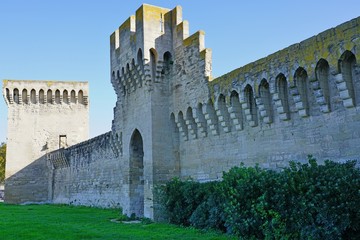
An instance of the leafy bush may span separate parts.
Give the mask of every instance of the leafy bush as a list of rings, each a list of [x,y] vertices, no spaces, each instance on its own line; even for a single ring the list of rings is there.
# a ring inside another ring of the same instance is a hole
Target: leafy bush
[[[183,225],[190,225],[204,229],[212,228],[222,230],[246,239],[360,239],[360,171],[354,160],[344,163],[338,163],[327,161],[322,165],[318,165],[315,159],[310,156],[307,164],[291,162],[289,167],[280,172],[262,169],[257,166],[251,167],[240,166],[232,168],[229,172],[224,173],[222,182],[200,183],[190,180],[182,181],[176,177],[162,188],[163,204],[169,217],[170,222]]]

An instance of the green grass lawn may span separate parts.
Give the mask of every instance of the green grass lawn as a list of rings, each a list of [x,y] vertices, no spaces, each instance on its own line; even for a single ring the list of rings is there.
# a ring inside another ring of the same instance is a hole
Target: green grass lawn
[[[211,240],[231,239],[229,236],[209,232],[207,233],[194,229],[178,227],[173,225],[156,223],[146,224],[139,223],[135,224],[127,224],[111,222],[110,220],[120,217],[119,210],[103,209],[57,205],[12,205],[0,203],[0,240],[15,239],[44,239],[48,240],[57,239],[139,239],[159,239],[163,240],[174,239],[213,239]]]

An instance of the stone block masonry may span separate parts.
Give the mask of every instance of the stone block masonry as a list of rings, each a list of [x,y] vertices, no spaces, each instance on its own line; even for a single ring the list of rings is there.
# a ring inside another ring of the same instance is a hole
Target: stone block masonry
[[[15,203],[33,201],[48,201],[48,169],[45,154],[54,150],[61,148],[65,148],[85,140],[88,138],[88,108],[89,104],[88,95],[88,82],[35,81],[15,80],[3,80],[3,91],[5,100],[8,106],[8,120],[7,153],[5,192],[5,201]]]
[[[110,36],[111,81],[117,97],[111,131],[90,140],[78,139],[62,149],[41,152],[25,161],[12,159],[21,163],[18,178],[7,177],[6,201],[17,202],[32,200],[105,207],[122,207],[125,213],[157,219],[161,217],[154,195],[154,188],[174,177],[191,178],[200,181],[220,180],[223,172],[242,163],[276,169],[285,168],[290,160],[305,161],[309,153],[321,161],[327,159],[342,161],[360,158],[360,68],[358,63],[360,40],[360,18],[357,18],[235,70],[216,79],[211,76],[211,50],[206,48],[204,43],[205,33],[201,30],[190,36],[188,22],[182,20],[182,9],[178,6],[171,10],[144,4]],[[18,119],[10,109],[12,105],[21,106],[23,112],[30,111],[32,105],[22,103],[22,98],[16,96],[14,87],[4,87],[4,95],[9,107],[9,119]],[[22,134],[15,134],[11,140],[21,151],[39,149],[20,141]],[[66,95],[61,89],[59,94],[55,95],[45,99],[60,104],[68,100],[71,106],[71,94]],[[76,107],[83,110],[82,114],[86,113],[87,91],[83,90],[82,99]],[[77,116],[74,111],[69,111],[69,118],[76,117],[77,121],[87,120],[87,116]],[[80,134],[79,126],[69,132]],[[46,137],[39,136],[32,142],[38,142]],[[26,186],[30,186],[31,192],[21,191]],[[43,129],[51,129],[53,125],[44,125]],[[35,99],[41,103],[40,92]],[[37,120],[26,115],[24,119]],[[9,128],[10,134],[14,134],[14,128]],[[35,172],[33,165],[42,172]],[[31,94],[27,101],[32,102]]]

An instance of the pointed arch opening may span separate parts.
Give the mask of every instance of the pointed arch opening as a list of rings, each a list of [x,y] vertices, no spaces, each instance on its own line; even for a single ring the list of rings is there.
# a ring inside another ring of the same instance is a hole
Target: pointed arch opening
[[[134,213],[136,216],[140,217],[144,216],[144,162],[143,158],[144,156],[143,143],[143,139],[139,131],[135,129],[131,137],[130,144],[130,176],[129,189],[130,187],[130,214]]]
[[[276,83],[276,92],[278,95],[278,97],[281,102],[281,106],[280,111],[278,110],[279,113],[285,113],[286,117],[286,119],[289,118],[289,106],[288,87],[288,83],[284,74],[282,73],[280,73],[276,78],[275,85]]]
[[[143,61],[143,55],[142,50],[140,47],[137,54],[137,64],[140,66],[141,70],[144,70]]]
[[[28,102],[28,94],[27,89],[23,89],[22,94],[22,102],[25,104],[29,103]]]
[[[19,91],[16,87],[13,91],[13,98],[15,103],[19,104],[20,100],[19,99]]]
[[[316,80],[318,80],[321,89],[324,97],[325,102],[330,108],[330,101],[329,82],[329,66],[328,62],[324,59],[320,59],[317,64],[316,66],[315,73]]]
[[[255,124],[257,123],[257,109],[256,102],[255,102],[253,89],[251,85],[247,84],[245,88],[244,87],[245,100],[247,104],[251,118],[251,122],[252,120],[254,125]]]
[[[156,50],[152,48],[152,49],[148,50],[150,51],[150,65],[152,80],[155,81],[156,75],[156,71],[157,63],[156,65],[157,59],[157,54]]]
[[[36,104],[36,93],[35,89],[32,89],[30,93],[30,101],[32,104]]]
[[[341,56],[339,60],[339,70],[342,74],[348,91],[350,96],[353,100],[355,103],[355,98],[354,79],[356,62],[356,58],[354,54],[350,51],[346,50]]]
[[[9,103],[10,101],[10,91],[7,87],[6,89],[6,98]]]
[[[40,89],[39,94],[39,102],[40,104],[44,104],[45,102],[45,97],[44,90],[42,89]]]
[[[164,53],[163,58],[163,74],[166,74],[170,73],[171,67],[173,64],[172,56],[170,52],[168,51]]]
[[[269,84],[267,80],[266,79],[262,79],[260,83],[259,90],[259,95],[261,99],[265,109],[267,117],[269,118],[268,122],[272,122],[272,99],[271,97]]]
[[[297,88],[302,102],[303,103],[303,107],[307,112],[309,108],[308,91],[308,77],[307,73],[305,69],[301,67],[300,67],[295,71],[294,78],[294,84]]]
[[[76,103],[76,95],[75,90],[72,90],[70,94],[70,102],[72,103]]]
[[[49,89],[47,92],[47,103],[52,104],[53,103],[52,98],[52,90]]]
[[[65,90],[63,92],[63,102],[67,104],[69,103],[69,99],[68,92],[69,91]]]
[[[78,95],[78,103],[83,104],[84,104],[84,100],[83,91],[81,90],[79,90]]]
[[[61,91],[57,90],[55,92],[55,102],[56,104],[60,104],[60,92]]]

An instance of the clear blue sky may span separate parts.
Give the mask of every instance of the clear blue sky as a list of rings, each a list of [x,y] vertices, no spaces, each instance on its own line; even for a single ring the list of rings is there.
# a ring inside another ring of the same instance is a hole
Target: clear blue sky
[[[135,0],[0,0],[0,79],[29,80],[69,80],[90,81],[90,133],[92,137],[110,130],[116,98],[110,82],[109,47],[109,35],[144,2]],[[180,4],[183,8],[183,17],[190,22],[190,32],[193,33],[198,30],[204,30],[206,34],[206,47],[213,49],[213,76],[219,76],[248,63],[291,45],[360,15],[360,0],[306,0],[300,1],[278,0],[249,1],[233,0],[214,1],[206,0],[148,0],[144,3],[170,8]],[[0,142],[6,141],[7,110],[4,101],[0,99]]]

